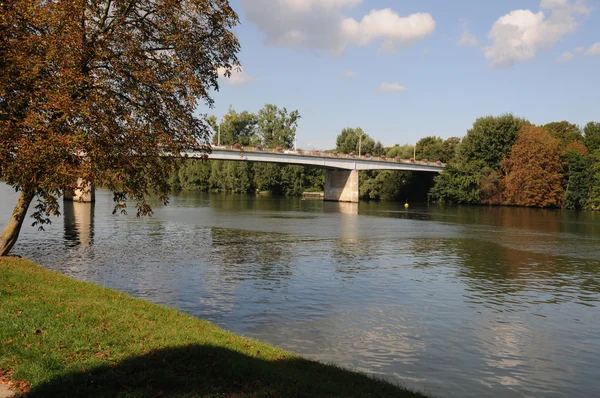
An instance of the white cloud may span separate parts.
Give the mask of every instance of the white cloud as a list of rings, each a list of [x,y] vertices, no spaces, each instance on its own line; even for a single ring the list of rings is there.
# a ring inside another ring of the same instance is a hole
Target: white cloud
[[[392,52],[398,44],[408,45],[433,33],[436,25],[434,20],[430,14],[426,13],[418,13],[412,14],[406,17],[401,17],[391,9],[387,8],[382,10],[373,10],[368,14],[362,18],[360,22],[352,18],[343,19],[341,26],[344,38],[347,40],[348,44],[354,44],[358,46],[365,46],[378,39],[382,40],[381,48],[385,51]]]
[[[478,41],[476,37],[466,29],[464,29],[461,35],[461,37],[457,42],[458,45],[463,46],[478,46]]]
[[[570,52],[565,52],[555,60],[559,61],[557,62],[565,62],[569,61],[574,57],[574,53]]]
[[[541,8],[550,12],[549,17],[542,11],[535,13],[530,10],[514,10],[498,19],[494,24],[488,36],[494,43],[490,46],[483,47],[484,56],[490,61],[492,66],[501,67],[508,66],[521,61],[534,59],[539,48],[549,48],[564,36],[576,30],[579,24],[576,17],[581,14],[587,14],[591,12],[583,0],[576,0],[574,4],[566,0],[542,0],[540,4]]]
[[[377,41],[382,51],[393,52],[401,45],[409,45],[433,33],[435,29],[435,22],[429,13],[417,13],[406,16],[401,16],[391,9],[373,10],[359,20],[344,16],[344,9],[354,7],[362,3],[362,0],[241,0],[247,19],[255,24],[266,36],[266,45],[288,48],[326,50],[336,54],[342,54],[348,46],[353,45],[361,47],[370,45]]]
[[[585,55],[590,56],[596,55],[600,55],[600,42],[598,42],[594,44],[585,52]]]
[[[581,47],[577,47],[572,51],[575,53],[581,53],[586,50],[585,49],[584,47],[580,46]]]
[[[386,83],[384,82],[379,86],[378,91],[383,92],[387,92],[398,93],[403,92],[406,90],[405,86],[401,85],[397,82],[393,83]]]
[[[353,71],[348,70],[344,72],[344,76],[347,78],[357,78],[358,76],[358,74],[357,73]]]
[[[247,73],[243,71],[243,69],[240,65],[232,66],[231,74],[228,78],[226,75],[226,69],[222,67],[218,69],[218,73],[219,77],[225,79],[225,83],[229,85],[242,85],[246,84],[252,80],[254,80]]]

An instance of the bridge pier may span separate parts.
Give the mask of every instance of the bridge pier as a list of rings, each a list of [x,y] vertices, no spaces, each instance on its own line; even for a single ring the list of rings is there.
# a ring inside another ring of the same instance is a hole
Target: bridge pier
[[[74,190],[66,189],[64,193],[64,200],[81,202],[86,203],[90,203],[95,201],[95,188],[93,184],[83,184],[83,179],[78,177],[77,184],[78,187]]]
[[[326,169],[325,174],[324,201],[330,201],[345,202],[358,203],[359,199],[359,177],[358,170],[336,170]]]

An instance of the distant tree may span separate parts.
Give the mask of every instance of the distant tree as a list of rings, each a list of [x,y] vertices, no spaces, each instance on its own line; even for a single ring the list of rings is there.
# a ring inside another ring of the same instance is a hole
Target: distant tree
[[[336,143],[336,149],[338,152],[348,154],[352,152],[358,154],[360,149],[361,154],[369,153],[374,156],[379,156],[384,153],[384,149],[381,143],[378,140],[377,142],[369,136],[359,127],[355,128],[344,128],[341,133],[337,136]]]
[[[484,117],[476,120],[472,127],[467,133],[458,149],[457,156],[463,161],[483,161],[485,165],[494,170],[498,169],[501,161],[510,150],[517,137],[522,125],[526,125],[531,124],[527,121],[516,117],[511,114],[505,114],[497,117],[491,116]]]
[[[385,153],[386,157],[392,159],[398,157],[402,159],[411,159],[414,155],[414,146],[409,144],[403,145],[396,145],[390,148],[385,148]]]
[[[565,181],[564,195],[563,200],[562,207],[569,209],[582,209],[587,207],[589,200],[591,181],[592,180],[590,160],[586,147],[581,142],[574,142],[569,144],[563,156],[563,173]]]
[[[591,153],[599,149],[600,149],[600,123],[594,122],[589,122],[584,128],[584,142],[587,148]]]
[[[211,91],[218,88],[219,71],[230,75],[240,45],[231,29],[239,22],[237,16],[226,0],[196,0],[164,1],[142,0],[124,1],[106,0],[88,1],[72,0],[50,1],[11,0],[0,2],[0,175],[21,194],[5,230],[0,236],[0,255],[6,255],[15,243],[30,204],[37,195],[38,201],[33,216],[36,223],[47,223],[49,215],[59,213],[58,198],[64,188],[77,188],[77,177],[84,179],[82,187],[92,183],[100,184],[113,191],[117,206],[123,206],[128,198],[135,200],[138,215],[146,215],[152,211],[145,198],[152,192],[158,193],[165,202],[169,187],[168,178],[180,163],[179,157],[184,150],[208,143],[211,128],[194,114],[200,103],[212,106]]]
[[[417,159],[421,159],[426,158],[434,161],[439,160],[446,162],[447,160],[445,155],[444,146],[444,141],[441,137],[429,136],[420,139],[416,144],[416,155]]]
[[[590,183],[590,192],[588,200],[588,208],[592,210],[600,211],[600,149],[596,149],[595,151],[590,154],[589,162],[590,176],[591,176]]]
[[[561,148],[565,148],[569,144],[574,141],[583,142],[583,136],[581,130],[578,126],[567,121],[562,121],[560,122],[553,122],[542,126],[543,129],[550,133],[551,136],[558,139],[560,143]]]
[[[553,138],[546,130],[532,126],[523,126],[514,145],[509,153],[502,162],[502,167],[505,177],[503,181],[504,193],[507,203],[523,206],[538,207],[551,207],[560,206],[563,192],[561,185],[562,175],[561,176],[562,165],[560,157],[560,142],[557,138]]]
[[[489,169],[482,159],[477,161],[451,163],[446,167],[442,173],[435,177],[435,183],[429,194],[429,201],[439,202],[473,204],[477,204],[481,202],[481,184],[484,177],[484,170]]]
[[[455,137],[447,140],[446,145],[449,164],[441,175],[435,177],[435,184],[430,192],[429,199],[433,201],[459,203],[497,203],[501,198],[501,187],[499,183],[501,177],[499,171],[501,161],[510,150],[517,137],[521,126],[529,125],[528,121],[516,117],[510,114],[506,114],[497,117],[489,116],[477,119],[461,142]],[[449,155],[454,151],[454,155]]]
[[[440,160],[443,162],[449,162],[453,160],[460,145],[461,141],[460,137],[450,137],[444,141],[442,148],[443,154]]]
[[[263,145],[270,148],[275,148],[279,146],[283,148],[289,149],[294,147],[295,136],[298,122],[301,117],[297,109],[289,113],[285,107],[280,109],[276,105],[268,104],[257,113],[257,133]]]
[[[258,120],[256,115],[247,111],[237,113],[234,109],[230,107],[228,112],[223,116],[223,120],[220,124],[220,145],[232,145],[238,143],[244,146],[249,146],[258,142],[257,127]],[[217,133],[213,135],[213,144],[217,144],[219,141],[219,126],[217,123],[216,118],[210,120],[215,123],[213,129]]]

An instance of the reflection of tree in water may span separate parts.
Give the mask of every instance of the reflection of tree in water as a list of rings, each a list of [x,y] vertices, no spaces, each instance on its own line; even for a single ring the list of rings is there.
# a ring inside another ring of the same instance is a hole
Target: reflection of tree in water
[[[446,242],[458,256],[458,274],[468,286],[472,293],[469,298],[474,301],[482,301],[493,305],[515,304],[512,300],[517,297],[521,304],[531,304],[573,302],[583,303],[600,302],[600,261],[570,258],[551,254],[520,250],[503,246],[497,243],[483,240],[462,238]],[[529,235],[533,240],[536,235]]]
[[[293,274],[293,260],[296,254],[297,238],[281,234],[213,227],[211,228],[212,244],[219,254],[224,265],[224,271],[232,274],[235,278],[244,279],[273,280],[289,279]]]
[[[209,195],[211,207],[219,211],[235,212],[252,211],[262,211],[266,212],[281,211],[293,211],[301,208],[301,198],[295,197],[262,196],[243,194],[213,194]]]

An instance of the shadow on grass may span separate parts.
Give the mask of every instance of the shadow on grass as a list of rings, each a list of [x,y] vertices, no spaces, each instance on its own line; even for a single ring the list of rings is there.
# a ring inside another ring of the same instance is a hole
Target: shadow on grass
[[[350,371],[304,359],[263,360],[227,348],[199,345],[169,348],[154,351],[144,355],[128,358],[112,366],[103,366],[72,373],[36,387],[29,392],[26,397],[103,397],[126,396],[154,397],[165,396],[241,397],[245,396],[278,397],[422,397],[422,395],[407,391],[383,381]]]

